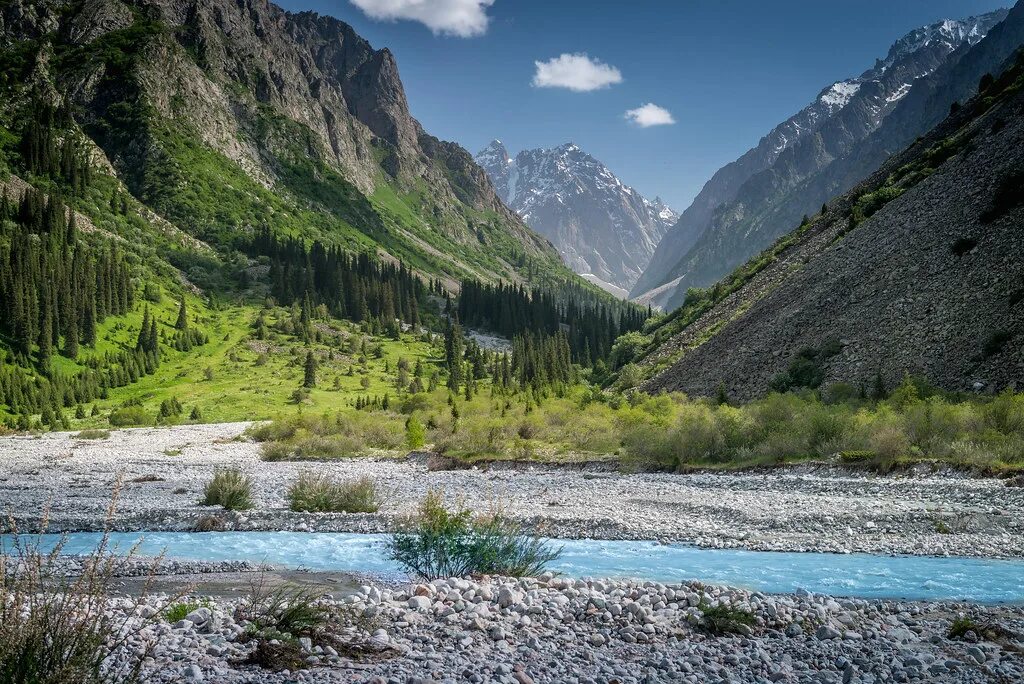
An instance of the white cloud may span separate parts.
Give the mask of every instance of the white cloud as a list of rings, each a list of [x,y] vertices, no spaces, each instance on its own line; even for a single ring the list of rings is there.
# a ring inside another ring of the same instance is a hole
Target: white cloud
[[[620,71],[615,67],[590,58],[586,53],[564,54],[545,62],[535,61],[536,71],[532,82],[535,87],[557,87],[579,92],[591,91],[608,87],[613,84],[621,83],[623,79]]]
[[[654,126],[676,124],[675,120],[670,112],[666,109],[652,103],[646,103],[635,109],[629,110],[625,113],[624,118],[637,125],[644,128]]]
[[[372,19],[391,21],[400,20],[408,20],[417,21],[427,26],[434,34],[444,34],[462,37],[470,37],[482,35],[487,31],[489,20],[486,11],[496,0],[349,0]]]

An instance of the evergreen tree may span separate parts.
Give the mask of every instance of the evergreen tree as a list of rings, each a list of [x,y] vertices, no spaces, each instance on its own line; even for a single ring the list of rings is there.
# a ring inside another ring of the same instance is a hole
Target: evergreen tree
[[[185,298],[182,297],[179,307],[175,328],[180,331],[187,331],[189,326],[187,310]]]
[[[304,366],[304,374],[303,387],[308,388],[314,388],[316,385],[316,378],[318,366],[316,358],[311,349],[307,353]]]

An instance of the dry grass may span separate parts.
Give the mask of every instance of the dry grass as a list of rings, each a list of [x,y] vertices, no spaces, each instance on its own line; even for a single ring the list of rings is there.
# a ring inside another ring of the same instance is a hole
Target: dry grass
[[[111,585],[125,563],[131,562],[136,550],[120,556],[112,554],[106,534],[95,551],[81,559],[78,574],[69,574],[60,557],[65,545],[64,539],[48,551],[44,550],[39,536],[20,533],[13,519],[9,517],[6,532],[10,542],[0,550],[0,682],[8,684],[119,684],[142,681],[142,665],[154,645],[143,638],[142,632],[152,619],[143,617],[142,608],[150,588],[157,560],[139,596],[134,599],[119,599],[119,611],[111,612]],[[108,522],[112,517],[121,483],[117,484],[108,513]],[[45,511],[39,528],[45,530],[49,521]]]
[[[290,509],[299,512],[333,512],[356,513],[376,513],[381,505],[381,496],[372,478],[364,477],[343,482],[338,482],[325,473],[301,472],[289,489],[287,495]]]
[[[205,489],[202,505],[213,506],[218,505],[227,510],[250,510],[253,506],[252,494],[253,488],[253,480],[238,469],[217,469]]]

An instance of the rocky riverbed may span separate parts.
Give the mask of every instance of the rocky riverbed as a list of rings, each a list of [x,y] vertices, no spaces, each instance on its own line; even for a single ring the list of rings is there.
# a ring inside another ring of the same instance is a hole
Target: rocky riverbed
[[[73,432],[0,438],[0,501],[24,526],[31,526],[49,504],[52,531],[101,529],[116,480],[124,481],[113,528],[121,530],[190,530],[204,517],[215,516],[227,529],[260,530],[386,531],[411,511],[429,488],[439,488],[478,511],[500,507],[509,515],[552,536],[568,538],[651,539],[685,541],[708,547],[739,547],[760,550],[859,552],[1004,557],[1024,557],[1024,488],[1007,486],[1002,480],[922,473],[891,476],[860,474],[824,466],[806,466],[752,473],[631,474],[544,465],[437,471],[428,469],[424,459],[355,458],[313,463],[268,463],[259,459],[259,446],[243,437],[245,423],[118,430],[105,439],[79,439]],[[301,469],[326,471],[338,478],[371,476],[388,495],[382,510],[376,515],[299,514],[288,511],[285,496],[289,484]],[[240,515],[196,504],[215,467],[237,466],[255,478],[256,509]]]
[[[603,682],[773,682],[858,683],[923,681],[946,682],[1018,682],[1024,680],[1024,659],[1021,655],[1024,609],[1017,607],[982,607],[948,603],[925,604],[838,599],[804,593],[776,596],[695,584],[667,585],[649,582],[587,581],[544,576],[538,579],[453,579],[400,587],[366,585],[328,601],[346,616],[329,639],[303,639],[290,670],[276,671],[245,664],[258,646],[246,637],[245,600],[217,600],[172,623],[153,614],[166,604],[161,598],[148,599],[141,613],[151,617],[133,648],[156,643],[146,668],[147,682],[370,682],[377,684],[420,682]],[[735,624],[735,633],[710,634],[708,616],[718,606],[750,614],[749,624]],[[987,634],[979,627],[954,640],[947,635],[954,620],[964,617],[994,630]]]
[[[806,593],[767,595],[729,587],[565,578],[450,580],[408,586],[349,576],[271,570],[275,583],[296,582],[319,593],[345,617],[328,639],[302,640],[295,661],[284,671],[250,664],[258,640],[247,638],[246,586],[258,568],[249,562],[195,563],[166,558],[155,570],[160,574],[138,613],[137,598],[115,598],[109,605],[111,614],[146,616],[131,651],[154,647],[145,665],[144,681],[273,684],[292,682],[503,682],[514,684],[537,682],[803,682],[847,684],[885,682],[1015,682],[1024,680],[1024,607],[843,599]],[[423,459],[343,459],[326,463],[266,463],[259,459],[259,446],[244,438],[244,423],[116,431],[105,439],[86,440],[69,433],[0,439],[0,499],[24,528],[34,525],[48,505],[52,531],[101,529],[114,483],[123,482],[114,528],[125,530],[182,530],[211,515],[230,529],[384,531],[410,512],[429,487],[441,488],[476,510],[501,506],[506,514],[554,536],[684,540],[711,547],[1024,557],[1024,491],[995,480],[920,473],[897,477],[863,475],[821,466],[738,474],[621,474],[602,470],[537,466],[431,471]],[[371,476],[390,496],[377,515],[301,515],[286,510],[286,487],[302,468],[327,471],[339,478]],[[237,466],[255,478],[256,510],[234,515],[196,504],[215,467]],[[145,558],[124,563],[116,590],[137,597],[152,566]],[[160,612],[186,583],[203,604],[171,623]],[[711,633],[708,617],[719,607],[751,614],[751,619],[727,634]],[[953,639],[949,632],[955,620],[967,617],[974,628]],[[76,560],[66,559],[66,570],[73,573]]]

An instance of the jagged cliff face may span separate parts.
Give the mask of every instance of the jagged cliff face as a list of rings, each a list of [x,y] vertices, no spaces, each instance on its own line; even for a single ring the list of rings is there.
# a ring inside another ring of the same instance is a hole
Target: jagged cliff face
[[[824,201],[851,186],[898,148],[891,148],[870,168],[861,169],[860,175],[823,183],[819,192],[794,191],[818,177],[836,161],[857,153],[857,148],[886,122],[913,90],[918,80],[936,72],[963,50],[979,42],[1007,13],[1002,10],[960,21],[944,21],[912,31],[895,43],[884,58],[858,77],[838,82],[824,89],[812,103],[764,136],[757,146],[717,172],[663,240],[631,294],[675,307],[681,303],[686,288],[708,286],[795,226],[803,214],[814,214]],[[936,118],[901,121],[911,140],[936,123]]]
[[[888,159],[876,171],[844,195],[830,201],[828,212],[816,217],[731,277],[711,305],[678,311],[679,325],[655,333],[662,342],[641,361],[652,375],[642,388],[652,392],[667,390],[712,397],[722,385],[731,398],[743,400],[765,394],[791,375],[794,362],[810,350],[824,386],[839,382],[870,388],[878,375],[890,389],[907,373],[925,377],[946,390],[995,392],[1024,383],[1024,245],[1021,227],[1024,223],[1024,60],[1022,56],[1010,71],[906,149]],[[981,48],[989,57],[1002,50],[989,45]],[[1010,34],[994,35],[985,40],[1002,41]]]
[[[183,202],[179,189],[190,184],[196,158],[210,152],[231,164],[253,182],[292,202],[333,216],[370,238],[350,237],[352,244],[375,242],[392,255],[429,263],[451,279],[464,275],[518,279],[522,263],[531,258],[552,272],[559,270],[555,251],[502,204],[487,178],[464,149],[429,136],[410,113],[394,57],[388,49],[375,50],[343,22],[311,13],[291,14],[264,0],[57,0],[13,0],[0,8],[0,47],[32,45],[32,82],[55,98],[72,101],[81,128],[94,139],[135,194],[161,211],[175,213]]]
[[[640,275],[661,239],[677,219],[677,214],[659,199],[649,200],[617,178],[604,164],[571,143],[552,149],[523,150],[512,158],[503,144],[496,140],[476,155],[476,161],[489,175],[500,197],[534,229],[552,241],[567,265],[578,273],[618,295],[625,295]]]

